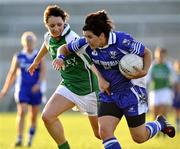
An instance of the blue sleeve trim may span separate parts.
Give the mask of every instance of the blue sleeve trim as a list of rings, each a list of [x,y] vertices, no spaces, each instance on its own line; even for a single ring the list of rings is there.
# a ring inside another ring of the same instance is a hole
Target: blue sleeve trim
[[[72,41],[67,45],[69,50],[72,52],[78,52],[80,48],[81,49],[86,43],[86,42],[85,38],[78,38]]]

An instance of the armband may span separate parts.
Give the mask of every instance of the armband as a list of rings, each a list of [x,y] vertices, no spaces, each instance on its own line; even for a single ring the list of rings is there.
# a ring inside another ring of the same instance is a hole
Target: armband
[[[63,54],[61,54],[56,57],[59,59],[63,59],[64,61],[65,57]]]

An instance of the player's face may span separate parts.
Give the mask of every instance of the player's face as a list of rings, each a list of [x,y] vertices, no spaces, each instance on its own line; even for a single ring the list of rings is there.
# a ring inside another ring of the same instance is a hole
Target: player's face
[[[47,22],[46,26],[51,36],[55,37],[55,38],[59,37],[62,33],[64,29],[64,23],[65,23],[62,19],[61,17],[50,16],[48,20],[48,24]]]
[[[35,41],[32,36],[27,36],[25,40],[25,42],[23,46],[25,50],[26,49],[30,54],[32,52],[35,46]]]
[[[174,67],[177,72],[180,72],[180,61],[178,60],[177,59],[174,63]]]
[[[164,62],[164,61],[166,58],[166,53],[162,52],[161,49],[157,48],[155,51],[155,57],[158,62]]]
[[[90,31],[83,31],[83,35],[85,36],[87,42],[90,46],[92,49],[101,48],[99,47],[104,47],[105,45],[105,41],[106,41],[103,33],[102,32],[100,36],[97,36]]]

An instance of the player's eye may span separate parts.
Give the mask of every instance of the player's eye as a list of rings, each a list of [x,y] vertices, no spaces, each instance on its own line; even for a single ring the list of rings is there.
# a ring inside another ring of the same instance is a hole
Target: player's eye
[[[56,26],[54,24],[50,24],[49,27],[52,28]]]
[[[57,26],[60,27],[62,26],[62,23],[58,23]]]

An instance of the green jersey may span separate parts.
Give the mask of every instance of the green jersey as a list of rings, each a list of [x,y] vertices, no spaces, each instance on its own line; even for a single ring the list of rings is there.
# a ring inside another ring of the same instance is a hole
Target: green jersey
[[[70,90],[74,93],[78,95],[85,95],[98,90],[98,86],[96,77],[87,67],[79,56],[76,55],[78,54],[73,53],[65,57],[64,63],[65,61],[65,65],[64,69],[60,70],[60,74],[62,78],[61,84],[64,85]],[[55,59],[56,57],[57,52],[57,48],[64,44],[68,43],[75,39],[79,37],[75,32],[71,30],[69,25],[67,23],[63,32],[59,41],[58,41],[54,38],[48,33],[45,36],[45,43],[48,50],[52,59]]]
[[[150,88],[151,90],[155,90],[164,88],[172,86],[171,85],[171,70],[170,65],[169,67],[167,63],[164,63],[160,64],[154,63],[151,68],[150,73]]]

